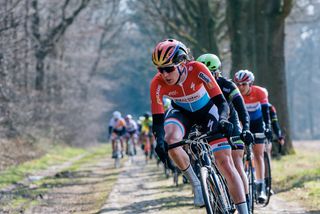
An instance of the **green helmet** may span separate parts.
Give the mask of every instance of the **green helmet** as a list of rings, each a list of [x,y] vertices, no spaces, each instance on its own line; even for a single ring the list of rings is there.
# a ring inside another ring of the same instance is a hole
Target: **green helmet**
[[[212,54],[204,54],[200,56],[199,56],[196,61],[201,62],[207,66],[207,67],[210,71],[214,71],[218,70],[221,66],[221,62],[219,58],[216,55]]]

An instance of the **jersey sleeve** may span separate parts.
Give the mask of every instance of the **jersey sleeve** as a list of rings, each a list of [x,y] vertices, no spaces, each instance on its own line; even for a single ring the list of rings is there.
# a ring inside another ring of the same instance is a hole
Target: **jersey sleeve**
[[[150,91],[151,107],[152,114],[163,114],[164,112],[164,108],[162,100],[163,96],[162,91],[162,87],[163,87],[156,78],[154,78],[151,83],[150,87]]]
[[[262,105],[266,104],[267,106],[269,102],[268,99],[268,93],[266,89],[265,88],[261,88],[260,86],[258,93],[258,97],[259,101],[261,104]]]
[[[199,80],[203,83],[210,97],[211,98],[212,98],[218,95],[222,94],[221,90],[215,79],[212,75],[208,69],[205,65],[201,63],[197,63],[196,65],[198,69],[198,76]]]
[[[230,101],[234,100],[235,98],[240,96],[241,98],[241,94],[238,88],[232,81],[227,81],[229,82],[229,86],[231,90],[231,91],[228,98]]]

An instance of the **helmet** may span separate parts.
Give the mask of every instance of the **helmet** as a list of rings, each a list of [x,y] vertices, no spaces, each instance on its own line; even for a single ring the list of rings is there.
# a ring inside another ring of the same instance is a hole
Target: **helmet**
[[[143,113],[145,114],[143,115],[145,119],[147,119],[151,116],[150,112],[145,112],[147,113]]]
[[[125,117],[126,120],[131,120],[132,119],[132,115],[131,114],[127,114]]]
[[[253,82],[255,78],[254,79],[254,75],[251,71],[245,70],[239,70],[239,71],[235,73],[234,78],[234,82],[237,83],[253,83]]]
[[[211,71],[215,71],[221,67],[221,62],[219,58],[216,55],[212,54],[204,54],[200,56],[199,56],[196,61],[201,62],[206,65],[209,70]]]
[[[189,51],[187,47],[182,43],[181,42],[174,39],[167,39],[157,44],[153,51],[152,58],[153,63],[158,67],[166,67],[179,64],[181,62],[189,59]]]
[[[163,100],[163,104],[165,109],[168,109],[171,104],[171,100],[168,98],[164,98]]]
[[[118,111],[114,111],[113,114],[113,118],[118,119],[122,118],[121,117],[121,113]]]

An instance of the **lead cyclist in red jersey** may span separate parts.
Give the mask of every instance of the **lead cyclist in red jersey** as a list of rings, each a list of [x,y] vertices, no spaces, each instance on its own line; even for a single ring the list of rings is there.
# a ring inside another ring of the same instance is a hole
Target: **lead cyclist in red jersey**
[[[264,133],[267,139],[272,139],[272,133],[270,127],[270,120],[269,109],[268,94],[266,89],[256,85],[252,85],[254,80],[254,76],[252,72],[247,70],[239,70],[234,76],[234,81],[237,85],[244,99],[245,104],[250,116],[250,131],[253,133]],[[265,174],[264,176],[265,168],[263,154],[265,147],[265,139],[255,138],[255,143],[253,146],[254,160],[256,172],[256,178],[257,190],[258,202],[263,204],[267,197],[265,191]]]
[[[229,134],[233,129],[232,124],[228,122],[229,107],[221,91],[214,78],[206,66],[199,62],[192,61],[188,50],[185,45],[178,41],[173,39],[167,39],[157,44],[153,51],[152,60],[158,70],[151,83],[150,90],[153,119],[153,131],[157,141],[161,142],[165,139],[168,144],[172,144],[181,141],[184,137],[188,136],[191,126],[195,124],[201,125],[205,132],[218,130],[218,128]],[[240,176],[234,166],[231,155],[231,148],[226,138],[221,138],[210,143],[218,168],[226,179],[232,198],[235,203],[239,213],[248,213],[245,197],[244,190]],[[204,204],[200,183],[190,164],[189,158],[185,151],[180,147],[168,151],[169,155],[183,173],[186,175],[193,187],[194,193],[194,200],[195,206],[203,206]],[[169,97],[172,101],[172,107],[164,116],[164,109],[162,99],[164,96]]]

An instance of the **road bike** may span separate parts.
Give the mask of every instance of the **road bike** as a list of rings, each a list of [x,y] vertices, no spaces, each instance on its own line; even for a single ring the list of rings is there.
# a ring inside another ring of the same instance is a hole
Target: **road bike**
[[[119,168],[120,166],[120,161],[122,157],[121,147],[120,136],[118,136],[115,140],[115,152],[114,150],[115,156],[113,158],[115,159],[114,166],[115,168]]]
[[[253,214],[254,212],[255,194],[256,187],[255,186],[255,172],[253,159],[252,154],[252,144],[250,145],[246,145],[246,152],[244,158],[244,167],[246,175],[248,179],[249,198],[249,213]]]
[[[190,133],[187,139],[181,141],[167,146],[169,150],[183,145],[187,145],[187,151],[191,154],[192,160],[195,163],[194,168],[199,171],[200,177],[201,186],[205,203],[207,213],[212,214],[220,213],[223,214],[230,213],[234,213],[235,209],[234,203],[231,199],[225,180],[221,174],[216,166],[213,155],[211,151],[210,145],[207,143],[213,140],[221,138],[221,134],[216,134],[212,135],[208,133],[206,134],[201,134],[197,129]]]

